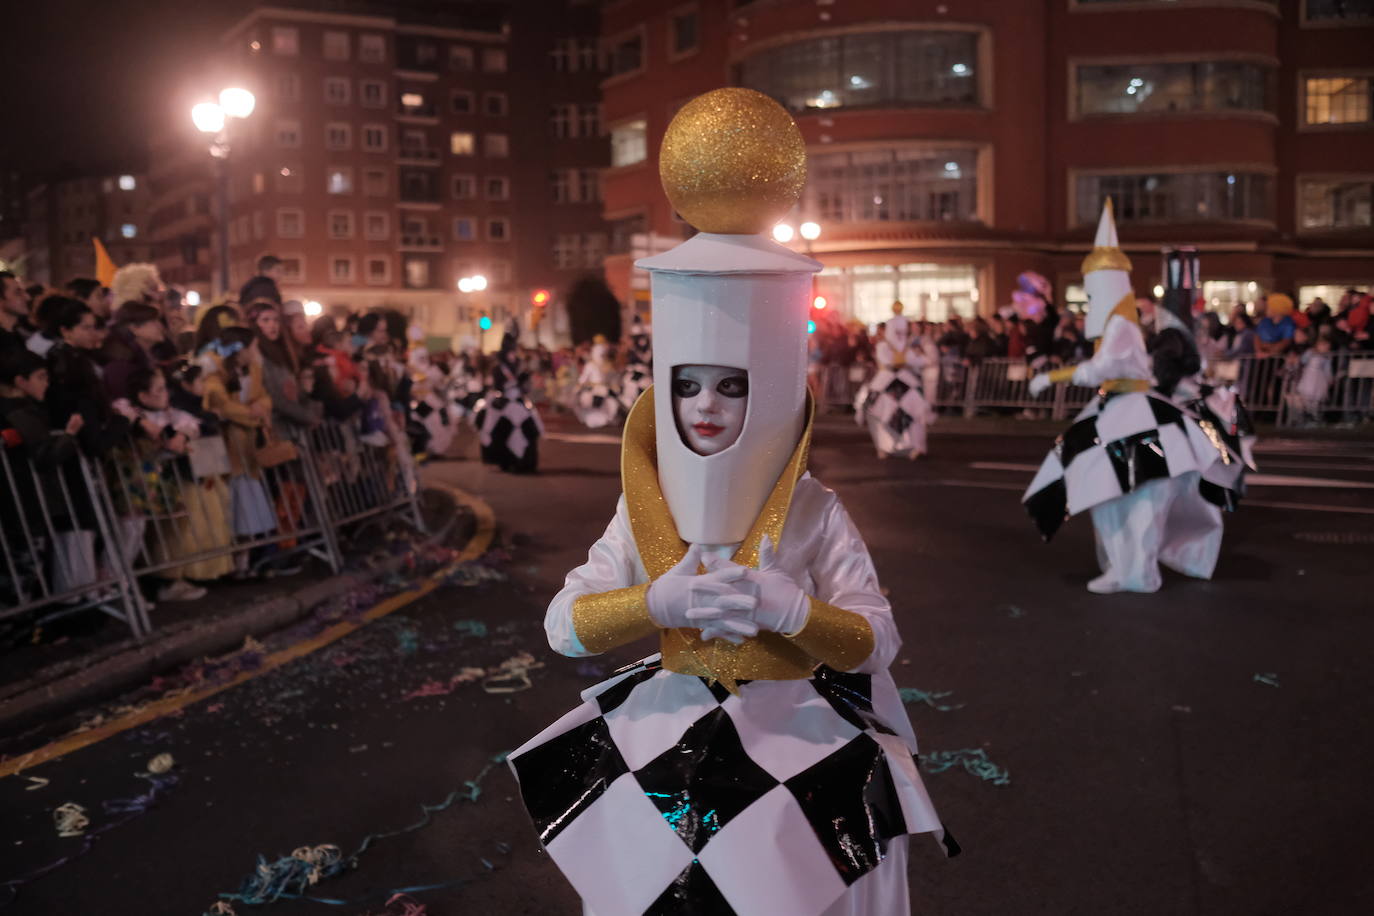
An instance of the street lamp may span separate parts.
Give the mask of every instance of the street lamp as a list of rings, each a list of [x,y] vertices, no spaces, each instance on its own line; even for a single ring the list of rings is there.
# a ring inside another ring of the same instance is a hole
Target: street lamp
[[[784,223],[779,223],[774,226],[772,232],[774,238],[778,243],[786,244],[792,240],[794,236],[794,229],[790,224]]]
[[[218,164],[219,258],[221,269],[221,291],[227,293],[230,288],[228,189],[229,185],[228,158],[230,151],[229,120],[246,118],[252,114],[256,103],[255,96],[249,90],[237,87],[227,87],[220,92],[218,102],[200,102],[191,109],[191,118],[197,130],[210,136],[209,151]]]

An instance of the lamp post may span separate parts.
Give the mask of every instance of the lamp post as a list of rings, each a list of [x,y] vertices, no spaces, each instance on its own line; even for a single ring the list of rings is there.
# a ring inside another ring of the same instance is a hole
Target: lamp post
[[[479,273],[474,275],[461,277],[457,282],[457,288],[461,293],[468,294],[484,291],[488,285],[487,278]],[[487,317],[483,315],[477,322],[479,330],[478,341],[478,351],[484,351],[485,333],[491,326],[490,320],[486,319],[486,327],[482,326],[482,318]]]
[[[255,96],[247,89],[231,87],[220,91],[218,102],[204,102],[196,104],[191,111],[191,118],[196,128],[211,138],[208,148],[217,165],[217,192],[219,216],[219,252],[221,292],[228,293],[230,288],[229,235],[229,182],[228,159],[230,152],[229,122],[234,119],[245,119],[253,113],[256,101]]]

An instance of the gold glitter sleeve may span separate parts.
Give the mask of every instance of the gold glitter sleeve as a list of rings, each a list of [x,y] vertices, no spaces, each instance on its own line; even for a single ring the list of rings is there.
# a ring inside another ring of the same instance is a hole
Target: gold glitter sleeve
[[[836,670],[849,671],[863,663],[873,652],[875,643],[871,626],[862,615],[832,605],[813,597],[808,597],[811,613],[803,629],[787,637],[809,655]]]
[[[1050,381],[1054,383],[1066,383],[1072,381],[1076,366],[1067,366],[1062,368],[1053,370],[1048,373]]]
[[[575,633],[584,648],[593,653],[601,653],[656,633],[659,628],[649,615],[647,600],[648,583],[641,585],[581,596],[573,603],[572,616]]]

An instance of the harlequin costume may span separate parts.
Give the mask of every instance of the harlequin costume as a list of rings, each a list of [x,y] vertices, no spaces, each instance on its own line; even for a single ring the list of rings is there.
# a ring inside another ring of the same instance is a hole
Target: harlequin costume
[[[568,656],[587,656],[648,639],[661,650],[584,692],[583,703],[510,755],[522,796],[546,849],[595,916],[639,914],[737,914],[747,916],[900,916],[907,913],[907,834],[932,833],[955,848],[938,821],[916,767],[914,734],[888,670],[901,641],[863,541],[837,496],[805,472],[813,418],[806,392],[806,333],[811,275],[821,266],[761,234],[795,199],[805,178],[805,150],[793,121],[775,102],[747,89],[711,92],[685,105],[665,135],[661,165],[665,188],[678,212],[703,231],[671,251],[637,262],[652,275],[655,384],[627,419],[622,454],[623,493],[607,530],[549,607],[545,625],[552,647]],[[654,616],[654,590],[672,576],[692,576],[698,556],[730,556],[753,575],[783,576],[805,596],[796,624],[738,640],[703,639],[703,628],[661,626]],[[750,402],[737,441],[709,457],[692,450],[677,426],[671,389],[675,366],[725,366],[748,371]],[[685,162],[721,163],[711,180],[681,176]]]
[[[893,317],[886,322],[874,352],[877,368],[874,374],[860,389],[855,398],[855,417],[858,425],[867,427],[879,458],[898,455],[913,459],[927,452],[927,428],[935,416],[924,395],[923,370],[926,361],[912,338],[911,322],[902,314],[902,304],[898,302],[893,305]]]

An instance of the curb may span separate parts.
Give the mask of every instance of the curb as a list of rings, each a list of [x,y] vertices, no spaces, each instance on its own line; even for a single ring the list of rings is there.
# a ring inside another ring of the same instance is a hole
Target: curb
[[[237,613],[209,622],[189,621],[140,643],[130,640],[115,644],[108,656],[71,674],[62,674],[73,662],[60,663],[54,675],[38,685],[14,691],[0,698],[0,734],[12,734],[63,714],[97,698],[108,696],[148,680],[152,676],[200,657],[222,654],[241,646],[247,637],[268,634],[304,619],[315,606],[402,568],[406,557],[390,557],[366,574],[344,573],[308,584],[285,595],[266,598]],[[455,499],[456,508],[472,511],[476,522],[469,544],[489,536],[494,523],[489,511],[478,509],[485,504],[452,486],[442,485],[430,488],[443,490]],[[456,526],[459,516],[456,510],[444,526],[427,540],[431,544],[442,542]],[[41,670],[29,683],[44,679]]]

